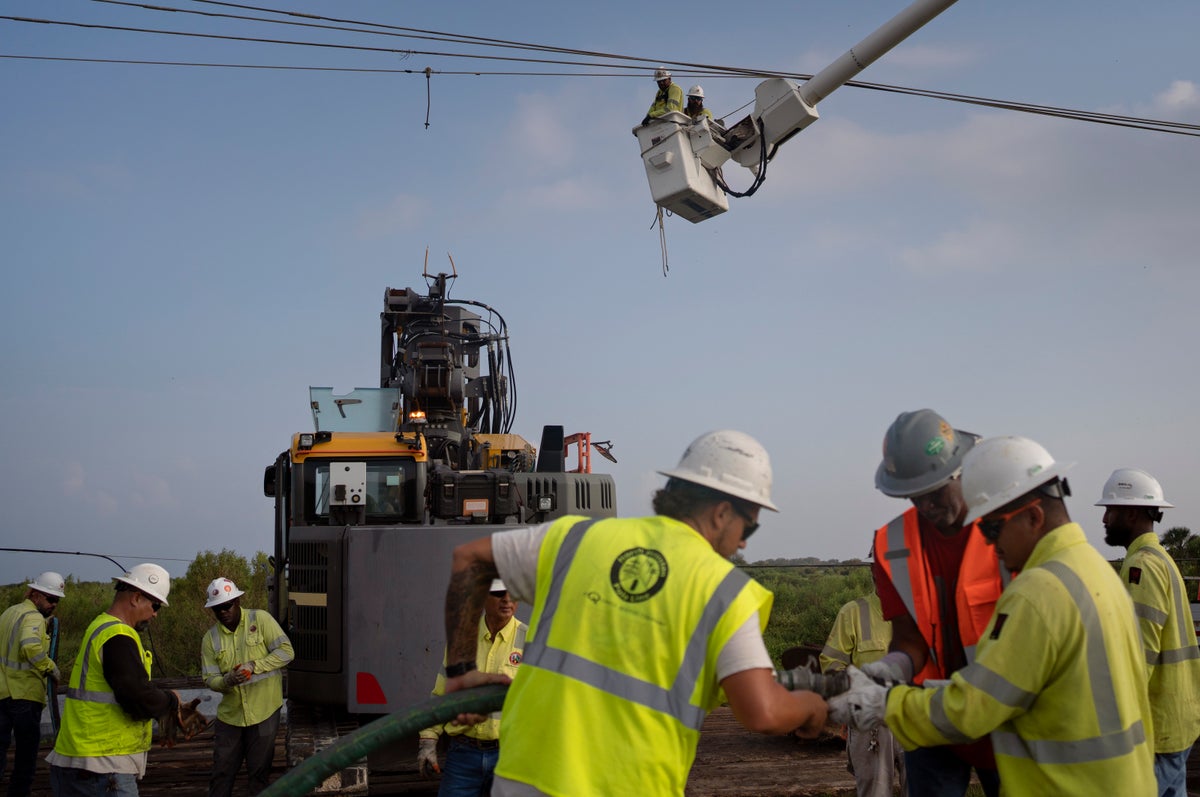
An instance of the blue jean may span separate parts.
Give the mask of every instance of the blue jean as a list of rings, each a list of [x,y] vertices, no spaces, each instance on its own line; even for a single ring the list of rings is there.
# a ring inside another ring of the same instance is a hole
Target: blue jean
[[[1191,748],[1175,753],[1154,754],[1154,770],[1158,786],[1158,797],[1187,797],[1186,774],[1186,764]]]
[[[40,737],[40,723],[43,706],[38,702],[8,697],[0,700],[0,779],[3,775],[10,738],[15,741],[12,772],[8,788],[8,797],[26,797],[30,792],[35,773]]]
[[[905,766],[907,781],[907,794],[911,797],[963,797],[970,785],[971,764],[961,759],[948,747],[931,747],[905,752]],[[976,773],[987,797],[999,797],[999,774],[994,770],[977,769]]]
[[[481,749],[458,737],[451,737],[449,747],[446,754],[438,797],[488,797],[491,791],[494,770],[498,760],[499,748]]]
[[[54,797],[139,797],[136,775],[131,773],[96,773],[81,769],[62,767],[52,765],[50,769],[50,783]]]

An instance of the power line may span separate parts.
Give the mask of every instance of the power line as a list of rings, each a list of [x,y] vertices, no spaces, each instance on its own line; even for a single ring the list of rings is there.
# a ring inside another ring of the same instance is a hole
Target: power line
[[[923,97],[977,106],[1178,135],[1200,136],[1200,125],[1071,109],[899,86],[850,80],[846,85],[858,88]],[[609,70],[629,68],[627,64],[609,64],[593,62],[416,50],[203,33],[9,16],[0,17],[11,21],[200,38],[397,54],[542,64],[580,66]],[[371,72],[430,75],[434,70],[397,70],[337,67],[314,67],[166,61],[139,61],[128,59],[95,59],[6,55],[0,57],[108,63],[309,71]],[[710,77],[756,77],[773,76],[807,81],[811,75],[685,63],[681,65],[709,71],[686,71],[691,75]],[[583,76],[642,77],[641,73],[598,73],[493,71],[479,70],[439,71],[443,75]],[[647,59],[500,40],[489,40],[494,46],[536,49],[549,52],[565,52],[640,61]],[[186,13],[205,13],[117,0],[93,0],[99,2]],[[212,0],[194,1],[259,10],[271,10]],[[458,37],[454,41],[471,44],[489,41],[481,37]],[[275,23],[285,23],[280,20],[260,20]],[[272,13],[291,14],[295,12],[272,11]],[[437,31],[438,36],[452,36]],[[333,18],[317,17],[341,22]]]

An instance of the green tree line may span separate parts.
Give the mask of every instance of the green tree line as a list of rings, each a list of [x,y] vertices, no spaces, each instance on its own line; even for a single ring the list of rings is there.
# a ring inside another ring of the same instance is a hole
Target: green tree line
[[[221,576],[232,579],[245,594],[241,601],[247,608],[267,608],[267,577],[270,571],[267,554],[260,552],[250,559],[230,550],[206,551],[199,553],[183,575],[172,573],[169,601],[142,636],[143,644],[155,654],[152,676],[156,678],[200,675],[200,654],[202,634],[215,623],[211,610],[204,609],[206,587],[215,578]],[[66,679],[73,665],[85,631],[95,617],[109,608],[113,597],[113,582],[86,582],[68,578],[64,596],[55,614],[59,621],[59,647],[56,659]],[[0,608],[9,606],[22,600],[26,590],[26,581],[0,588]]]
[[[211,611],[204,608],[206,586],[219,575],[230,578],[246,593],[242,605],[251,608],[267,608],[267,585],[270,568],[267,555],[261,551],[248,560],[233,550],[199,552],[182,576],[172,575],[169,606],[163,608],[142,639],[155,656],[153,677],[199,675],[202,634],[215,623]],[[748,573],[775,594],[770,622],[764,635],[769,654],[778,665],[783,651],[798,645],[823,645],[839,609],[847,602],[873,591],[870,569],[858,561],[832,565],[811,559],[770,560],[753,564],[737,561]],[[66,596],[59,604],[60,640],[57,660],[66,675],[72,666],[86,628],[98,613],[105,611],[112,601],[113,583],[67,581]],[[1184,577],[1200,578],[1200,539],[1184,527],[1174,527],[1162,534],[1163,545],[1176,560]],[[22,600],[26,588],[24,582],[0,588],[0,609]],[[1190,595],[1194,600],[1196,581],[1191,581]]]

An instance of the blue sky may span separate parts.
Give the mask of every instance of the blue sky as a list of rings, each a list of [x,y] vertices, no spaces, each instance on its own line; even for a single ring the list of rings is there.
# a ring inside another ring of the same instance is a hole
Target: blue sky
[[[1138,465],[1157,475],[1174,504],[1164,524],[1198,526],[1196,298],[1199,140],[843,87],[820,103],[821,120],[782,147],[760,192],[701,225],[666,219],[670,272],[664,279],[653,205],[631,130],[655,92],[649,71],[618,77],[450,75],[443,71],[600,71],[593,69],[196,39],[0,20],[0,55],[414,70],[399,74],[199,68],[0,59],[0,230],[4,267],[0,407],[7,421],[0,463],[3,545],[98,552],[181,570],[199,549],[270,550],[271,502],[261,495],[261,474],[296,431],[311,428],[306,387],[377,385],[377,324],[384,287],[418,286],[426,247],[432,271],[457,263],[453,297],[487,302],[508,319],[519,393],[515,430],[536,442],[544,422],[613,440],[620,513],[648,513],[650,495],[690,440],[710,428],[740,428],[762,439],[773,457],[780,515],[768,517],[747,556],[865,556],[871,532],[905,507],[872,488],[883,433],[898,412],[932,406],[958,427],[982,434],[1026,434],[1075,466],[1073,515],[1108,556],[1094,501],[1112,468]],[[1200,72],[1194,48],[1200,5],[1179,0],[1142,4],[962,0],[859,76],[860,80],[1200,124]],[[291,7],[306,13],[643,57],[805,73],[819,70],[902,8],[904,2],[694,3],[521,4],[311,0]],[[0,14],[98,24],[450,52],[529,56],[504,50],[163,13],[80,0],[8,0]],[[0,584],[52,569],[92,579],[115,574],[112,564],[82,558],[0,553]],[[753,97],[755,80],[703,77],[710,109],[734,118]],[[179,9],[248,13],[178,0]],[[746,187],[751,175],[726,169],[732,187]]]

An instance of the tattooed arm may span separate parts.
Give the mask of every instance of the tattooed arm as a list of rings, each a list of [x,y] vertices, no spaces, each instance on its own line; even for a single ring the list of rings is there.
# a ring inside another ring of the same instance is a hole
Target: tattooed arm
[[[481,675],[474,671],[453,675],[455,666],[465,664],[473,669],[477,653],[479,621],[491,581],[498,575],[493,557],[491,537],[484,537],[456,547],[453,554],[451,575],[446,597],[445,616],[447,643],[447,666],[446,693],[485,683],[508,683],[507,676],[500,681],[471,677]]]

